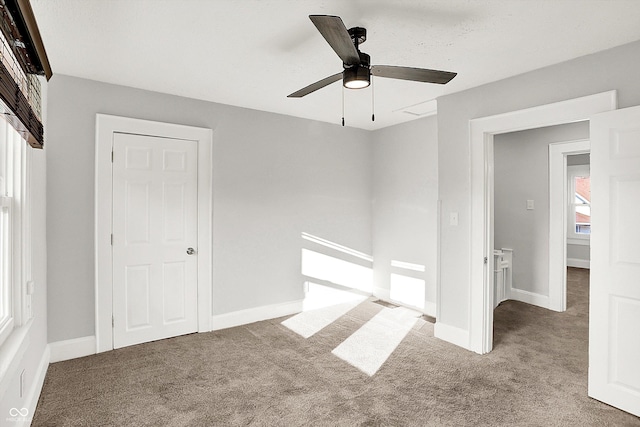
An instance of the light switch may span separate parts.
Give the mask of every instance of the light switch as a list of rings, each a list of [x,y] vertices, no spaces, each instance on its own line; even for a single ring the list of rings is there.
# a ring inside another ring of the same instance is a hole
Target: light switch
[[[533,210],[534,208],[534,200],[527,200],[527,210]]]
[[[451,212],[450,215],[450,225],[453,226],[457,226],[458,224],[458,213],[456,212]]]

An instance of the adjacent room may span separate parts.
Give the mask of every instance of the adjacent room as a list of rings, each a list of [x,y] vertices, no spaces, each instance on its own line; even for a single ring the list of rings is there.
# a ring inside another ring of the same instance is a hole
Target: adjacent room
[[[0,120],[0,426],[390,425],[425,426],[498,425],[640,425],[640,286],[640,236],[634,231],[640,191],[640,7],[636,0],[327,1],[240,0],[231,2],[187,0],[0,0],[0,105],[4,120]]]

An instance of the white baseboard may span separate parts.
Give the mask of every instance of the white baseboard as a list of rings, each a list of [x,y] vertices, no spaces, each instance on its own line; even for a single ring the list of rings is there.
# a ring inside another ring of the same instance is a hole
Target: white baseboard
[[[303,300],[298,300],[289,302],[258,307],[227,313],[212,316],[212,330],[219,330],[266,320],[295,314],[301,312],[303,308]]]
[[[34,380],[29,390],[25,400],[25,406],[28,410],[28,415],[15,424],[18,426],[22,426],[26,427],[30,426],[33,415],[35,412],[40,395],[42,391],[47,371],[50,361],[50,351],[49,346],[46,346],[34,376]]]
[[[435,318],[436,316],[436,303],[427,301],[425,303],[424,313],[427,315]]]
[[[567,267],[574,267],[579,268],[590,269],[590,261],[588,260],[569,258],[567,258]]]
[[[383,288],[375,287],[373,289],[373,296],[379,299],[386,301],[390,301],[390,291],[391,290]]]
[[[411,309],[420,311],[427,315],[432,317],[436,317],[436,304],[433,302],[426,301],[424,309],[417,307],[405,304],[391,299],[390,295],[390,291],[391,290],[377,287],[374,287],[373,296],[381,300],[395,304],[404,305]]]
[[[88,336],[79,338],[49,343],[50,357],[50,363],[52,363],[86,356],[96,354],[96,336]]]
[[[434,335],[435,337],[451,343],[461,347],[465,349],[470,350],[469,336],[469,332],[466,330],[442,323],[443,322],[437,322],[434,326]]]
[[[510,288],[510,299],[538,306],[543,308],[550,309],[550,300],[549,296],[539,294],[515,288]]]

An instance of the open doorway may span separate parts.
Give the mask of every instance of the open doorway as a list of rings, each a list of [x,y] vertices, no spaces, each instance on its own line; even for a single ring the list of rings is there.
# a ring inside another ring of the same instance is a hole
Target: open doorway
[[[584,150],[589,138],[589,121],[572,123],[538,128],[495,135],[493,147],[494,181],[492,208],[493,213],[494,267],[494,306],[505,300],[512,299],[556,311],[564,311],[566,307],[566,277],[567,251],[574,247],[559,246],[560,242],[566,242],[567,228],[563,227],[569,217],[567,161],[569,155]],[[561,172],[556,174],[555,161],[561,161]],[[561,193],[561,197],[550,197],[557,192]],[[584,157],[574,160],[584,162]],[[580,245],[578,252],[584,247]]]
[[[616,109],[617,105],[616,91],[602,93],[489,117],[470,120],[471,178],[471,225],[470,236],[471,248],[470,255],[471,279],[469,321],[469,349],[481,354],[491,351],[493,344],[493,271],[488,261],[494,250],[493,221],[494,217],[493,206],[493,150],[494,136],[505,133],[588,120],[595,114]]]
[[[566,263],[568,267],[589,269],[590,265],[591,207],[590,152],[575,154],[566,155],[567,173],[566,181],[568,197],[567,226],[567,250]]]
[[[637,392],[640,386],[637,374],[638,347],[628,343],[637,343],[637,334],[634,328],[640,318],[640,295],[633,279],[639,275],[640,249],[634,234],[630,233],[636,218],[637,197],[628,197],[639,194],[640,142],[640,106],[616,110],[616,92],[612,91],[548,105],[470,121],[472,218],[471,239],[471,259],[470,348],[480,353],[491,351],[493,334],[492,270],[487,268],[487,254],[493,250],[493,148],[494,136],[502,133],[582,120],[590,120],[591,172],[593,176],[593,196],[596,201],[594,216],[597,220],[591,240],[591,268],[589,284],[588,347],[589,396],[637,415],[640,404]]]

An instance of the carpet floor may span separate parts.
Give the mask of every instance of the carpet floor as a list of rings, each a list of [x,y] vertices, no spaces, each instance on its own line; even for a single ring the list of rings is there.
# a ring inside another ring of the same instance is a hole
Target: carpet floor
[[[419,318],[386,361],[372,377],[332,354],[334,349],[385,308],[367,299],[309,338],[304,338],[281,324],[286,317],[209,333],[188,335],[52,364],[49,368],[32,426],[433,426],[640,426],[640,419],[587,397],[588,305],[588,270],[570,269],[568,284],[568,311],[557,313],[519,302],[507,301],[495,310],[494,350],[489,354],[481,356],[434,338],[432,324]]]

